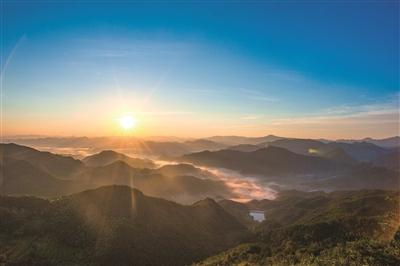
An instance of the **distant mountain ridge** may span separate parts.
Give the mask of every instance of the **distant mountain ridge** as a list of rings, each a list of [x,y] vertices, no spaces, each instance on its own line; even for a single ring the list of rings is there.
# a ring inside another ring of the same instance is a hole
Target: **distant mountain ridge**
[[[393,148],[400,147],[400,136],[393,136],[395,137],[391,137],[380,139],[366,138],[359,140],[343,139],[337,141],[339,142],[353,143],[358,142],[366,142],[371,143],[384,148]]]
[[[63,149],[81,149],[90,154],[97,153],[104,150],[113,150],[131,154],[140,154],[148,156],[180,156],[185,154],[207,150],[213,151],[239,145],[256,145],[261,147],[265,147],[270,143],[275,141],[295,138],[282,137],[273,135],[269,135],[261,137],[229,136],[215,136],[190,140],[171,137],[139,138],[135,137],[48,137],[26,138],[4,138],[3,143],[16,143],[22,145],[31,146],[40,149],[45,149],[59,153],[64,153]],[[341,142],[346,143],[353,143],[362,142],[371,143],[377,146],[388,149],[400,146],[400,137],[396,136],[391,138],[381,139],[366,138],[361,140],[340,140],[336,141],[323,139],[314,139],[324,144]],[[75,155],[81,158],[80,154]]]
[[[0,181],[0,194],[13,195],[28,195],[40,197],[54,197],[66,193],[70,193],[71,181],[59,179],[42,170],[26,161],[6,157],[1,160],[0,167],[1,172]]]
[[[284,138],[282,137],[281,137],[273,135],[267,135],[269,136],[259,137],[253,137],[233,136],[216,136],[210,137],[207,139],[217,142],[225,144],[231,146],[242,144],[251,144],[255,145],[258,144],[271,142],[280,139]]]
[[[373,157],[386,154],[388,150],[366,143],[331,145],[312,140],[292,140],[287,139],[271,142],[267,148],[261,148],[254,151],[240,151],[227,149],[213,152],[206,151],[184,155],[176,160],[214,168],[225,168],[256,177],[259,181],[269,186],[272,181],[276,190],[292,188],[303,190],[317,189],[329,191],[336,190],[381,189],[400,189],[400,173],[394,168],[383,168],[390,166],[395,167],[399,164],[393,166],[396,155],[388,160],[389,165],[377,162],[375,166],[373,162],[358,162],[343,149],[348,149],[353,154],[372,147],[372,153],[376,156],[368,155]],[[289,148],[296,152],[290,151],[282,147]],[[284,147],[273,146],[277,144]],[[312,154],[306,155],[311,150]]]
[[[374,159],[372,162],[374,165],[383,167],[394,170],[400,171],[400,149],[397,149]]]
[[[82,161],[87,165],[93,167],[104,166],[111,163],[118,161],[122,161],[135,168],[154,168],[155,164],[150,160],[143,159],[137,158],[133,158],[123,154],[110,150],[105,150],[101,152],[90,156],[85,157]]]
[[[310,155],[315,155],[324,157],[328,154],[336,153],[340,152],[342,157],[349,155],[348,159],[350,160],[350,157],[358,161],[371,161],[380,156],[389,152],[389,150],[375,145],[371,143],[365,142],[346,143],[340,142],[332,142],[326,143],[319,141],[311,139],[282,139],[271,142],[267,145],[271,146],[275,146],[283,148],[299,154]]]
[[[270,143],[267,148],[252,149],[259,146],[248,144],[251,151],[240,151],[227,149],[194,153],[173,159],[184,163],[167,165],[157,168],[151,160],[134,158],[112,151],[104,151],[84,159],[85,163],[67,156],[62,156],[14,144],[0,144],[3,160],[1,166],[0,193],[15,195],[33,195],[41,197],[55,197],[107,185],[127,185],[139,189],[152,196],[160,197],[186,204],[205,197],[218,198],[236,198],[240,192],[231,186],[235,179],[247,178],[223,173],[203,170],[194,165],[218,168],[224,168],[237,171],[244,175],[250,175],[256,178],[254,184],[261,188],[265,187],[272,190],[295,189],[305,190],[316,189],[327,191],[349,189],[395,189],[399,187],[398,154],[386,154],[391,151],[371,144],[358,143],[354,144],[327,144],[312,140],[311,143],[317,143],[321,148],[309,145],[308,140],[294,140],[282,139]],[[358,151],[372,148],[374,152],[386,152],[370,163],[358,163],[344,149],[349,147]],[[294,143],[297,153],[273,145],[274,143]],[[306,155],[300,153],[303,151],[308,151],[307,146],[318,154]],[[195,165],[183,164],[187,162]]]

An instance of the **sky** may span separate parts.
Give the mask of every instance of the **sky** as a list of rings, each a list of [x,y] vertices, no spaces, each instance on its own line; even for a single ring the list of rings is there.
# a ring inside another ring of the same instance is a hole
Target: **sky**
[[[236,135],[259,136],[271,134],[292,137],[327,138],[354,138],[371,137],[382,138],[399,134],[399,3],[395,1],[251,1],[246,4],[235,1],[168,1],[145,2],[135,1],[17,1],[1,0],[1,45],[2,135],[99,136],[112,135],[202,137],[214,135]],[[137,121],[136,127],[128,132],[118,125],[118,119],[123,116],[133,116]]]

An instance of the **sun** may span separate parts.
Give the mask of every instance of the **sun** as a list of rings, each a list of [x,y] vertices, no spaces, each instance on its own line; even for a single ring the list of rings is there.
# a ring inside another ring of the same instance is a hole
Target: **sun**
[[[119,123],[120,126],[125,130],[129,130],[135,127],[137,122],[137,121],[134,117],[127,115],[125,116],[123,116],[118,119]]]

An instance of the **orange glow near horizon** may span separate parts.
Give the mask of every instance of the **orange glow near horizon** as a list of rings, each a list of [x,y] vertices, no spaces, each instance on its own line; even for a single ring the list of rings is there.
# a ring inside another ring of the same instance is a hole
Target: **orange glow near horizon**
[[[155,99],[147,100],[127,94],[122,97],[116,97],[108,94],[97,97],[96,101],[85,102],[72,109],[65,109],[55,106],[52,112],[43,111],[37,113],[5,112],[3,137],[21,135],[60,136],[86,136],[90,137],[109,136],[133,136],[137,137],[160,136],[172,136],[186,138],[202,138],[217,135],[233,135],[253,137],[258,137],[272,134],[283,137],[306,138],[324,138],[331,139],[372,137],[373,138],[383,138],[398,135],[398,114],[368,114],[356,116],[340,116],[289,118],[278,118],[265,117],[250,119],[238,114],[231,114],[223,112],[210,114],[193,111],[189,108],[177,109],[169,104],[161,102]]]

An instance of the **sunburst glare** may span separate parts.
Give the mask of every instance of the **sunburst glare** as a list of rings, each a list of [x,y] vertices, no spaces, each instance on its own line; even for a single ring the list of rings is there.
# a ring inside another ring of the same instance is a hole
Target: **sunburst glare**
[[[118,120],[120,127],[125,130],[129,130],[133,129],[136,125],[137,124],[137,120],[133,117],[129,115],[127,115],[120,117]]]

